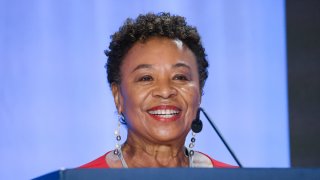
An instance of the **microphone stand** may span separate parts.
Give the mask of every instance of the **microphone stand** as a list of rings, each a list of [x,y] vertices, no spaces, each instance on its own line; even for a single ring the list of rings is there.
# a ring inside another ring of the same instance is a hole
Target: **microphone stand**
[[[212,127],[215,131],[216,133],[219,137],[225,146],[236,162],[241,169],[242,167],[242,166],[240,162],[235,155],[231,149],[228,145],[227,142],[226,142],[217,128],[211,120],[207,114],[204,110],[203,108],[199,107],[200,111],[202,111],[202,112]]]

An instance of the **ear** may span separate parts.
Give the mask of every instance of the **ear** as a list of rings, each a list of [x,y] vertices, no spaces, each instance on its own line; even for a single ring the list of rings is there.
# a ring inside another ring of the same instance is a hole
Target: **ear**
[[[121,94],[120,85],[116,84],[117,83],[112,83],[111,88],[115,104],[118,111],[118,113],[124,112],[123,111],[123,99]]]

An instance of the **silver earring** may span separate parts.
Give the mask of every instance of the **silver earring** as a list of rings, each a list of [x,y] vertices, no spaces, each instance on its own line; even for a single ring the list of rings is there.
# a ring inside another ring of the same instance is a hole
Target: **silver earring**
[[[196,117],[192,122],[191,126],[192,134],[191,143],[189,145],[189,149],[190,147],[189,154],[191,158],[194,154],[194,150],[191,148],[194,148],[196,139],[195,138],[196,133],[202,132],[201,131],[203,127],[203,124],[201,120],[200,119],[200,108],[198,108],[197,112]]]
[[[120,112],[118,115],[118,123],[117,128],[114,132],[114,134],[116,138],[116,143],[115,147],[114,154],[117,155],[121,152],[120,147],[121,136],[120,133],[120,127],[121,123],[120,122],[122,117],[120,116],[122,116]]]
[[[190,142],[189,147],[190,148],[189,150],[189,154],[191,157],[195,154],[194,153],[193,147],[194,149],[196,139],[195,138],[196,133],[194,132],[192,132],[191,144]]]

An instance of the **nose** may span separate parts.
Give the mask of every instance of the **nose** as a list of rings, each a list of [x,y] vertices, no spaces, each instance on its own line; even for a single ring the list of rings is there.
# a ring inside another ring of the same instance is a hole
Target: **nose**
[[[159,97],[165,99],[171,98],[177,95],[177,91],[172,85],[170,82],[171,81],[160,81],[162,82],[158,82],[155,86],[154,91],[153,89],[152,95],[155,97]]]

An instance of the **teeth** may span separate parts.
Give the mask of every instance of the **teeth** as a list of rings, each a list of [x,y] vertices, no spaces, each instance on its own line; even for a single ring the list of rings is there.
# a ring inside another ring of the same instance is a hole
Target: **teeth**
[[[168,114],[164,115],[156,115],[161,117],[164,118],[170,118],[174,116],[174,114],[171,115]]]
[[[169,118],[173,116],[174,115],[178,114],[180,111],[169,109],[165,109],[163,110],[159,110],[149,111],[147,112],[154,115],[158,115],[165,118]]]

